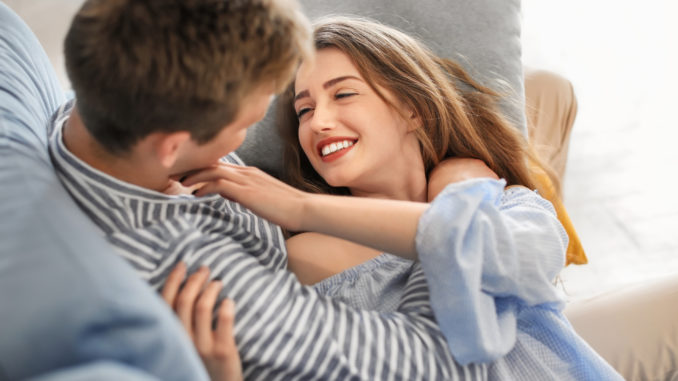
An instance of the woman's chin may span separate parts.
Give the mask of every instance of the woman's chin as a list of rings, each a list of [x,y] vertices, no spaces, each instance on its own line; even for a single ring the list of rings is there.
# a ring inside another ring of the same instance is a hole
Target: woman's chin
[[[327,184],[333,187],[348,187],[349,182],[342,176],[333,175],[329,175],[327,176],[323,176],[324,180],[328,183]]]

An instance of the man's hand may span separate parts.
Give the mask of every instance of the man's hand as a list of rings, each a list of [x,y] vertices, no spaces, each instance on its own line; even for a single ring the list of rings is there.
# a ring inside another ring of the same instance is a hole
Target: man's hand
[[[181,261],[170,274],[162,290],[162,297],[174,310],[190,336],[212,380],[227,381],[238,381],[243,380],[241,363],[233,333],[233,325],[235,314],[234,303],[228,299],[223,300],[217,312],[217,324],[216,329],[212,331],[212,314],[222,285],[220,281],[207,282],[209,278],[209,271],[205,266],[190,276],[181,289],[181,283],[186,275],[186,265]]]
[[[453,157],[441,161],[430,173],[428,184],[428,201],[430,202],[449,184],[475,178],[488,178],[499,179],[496,173],[489,168],[484,162],[478,159]]]

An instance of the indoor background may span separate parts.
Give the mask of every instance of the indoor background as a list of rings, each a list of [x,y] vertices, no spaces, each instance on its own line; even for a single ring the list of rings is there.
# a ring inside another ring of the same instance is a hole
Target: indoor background
[[[667,0],[630,1],[544,0],[523,0],[523,55],[526,66],[554,71],[568,78],[573,84],[578,99],[579,111],[572,133],[569,156],[564,182],[564,201],[589,258],[589,265],[568,267],[561,274],[562,284],[571,299],[582,299],[611,290],[678,273],[678,181],[675,168],[678,163],[678,112],[678,3]],[[61,44],[71,17],[82,0],[5,0],[7,4],[23,17],[42,42],[65,88],[69,85],[64,72]]]

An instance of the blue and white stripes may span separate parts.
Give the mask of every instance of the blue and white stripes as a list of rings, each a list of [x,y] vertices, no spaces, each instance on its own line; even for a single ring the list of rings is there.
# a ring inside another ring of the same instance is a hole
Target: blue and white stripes
[[[334,380],[478,380],[487,378],[487,367],[472,365],[461,367],[452,360],[446,341],[435,323],[429,303],[426,282],[420,267],[415,265],[405,284],[403,296],[395,312],[385,313],[355,309],[299,284],[294,275],[286,271],[286,254],[283,237],[279,228],[259,218],[241,206],[217,196],[198,198],[190,196],[169,196],[122,182],[92,168],[72,155],[63,145],[61,129],[73,106],[69,104],[61,108],[53,121],[54,130],[50,138],[50,155],[60,178],[71,195],[123,257],[156,289],[160,290],[169,272],[179,260],[186,262],[190,272],[205,264],[210,268],[212,278],[221,279],[225,287],[220,296],[234,299],[237,307],[235,331],[246,379],[276,380],[305,379]],[[242,164],[234,154],[225,159],[232,163]]]

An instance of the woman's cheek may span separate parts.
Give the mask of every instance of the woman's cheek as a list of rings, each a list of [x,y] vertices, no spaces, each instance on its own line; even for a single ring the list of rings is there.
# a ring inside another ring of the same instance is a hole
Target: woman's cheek
[[[313,153],[312,140],[310,134],[308,134],[307,129],[303,127],[299,127],[298,138],[302,149],[307,158],[311,159]]]

